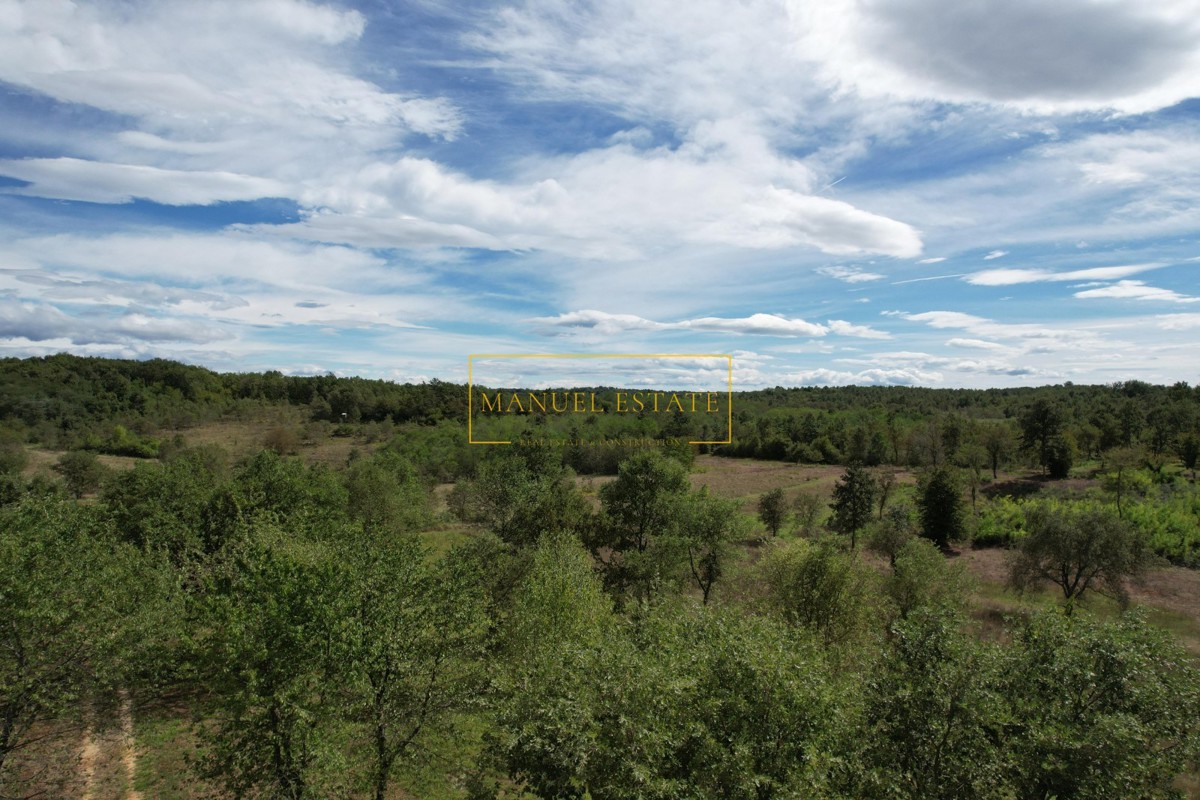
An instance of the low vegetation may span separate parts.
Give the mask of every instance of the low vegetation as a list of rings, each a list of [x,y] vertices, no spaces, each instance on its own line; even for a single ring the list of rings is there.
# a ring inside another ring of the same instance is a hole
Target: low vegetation
[[[265,375],[223,376],[171,363],[58,358],[6,362],[0,386],[0,606],[0,797],[101,795],[95,770],[52,755],[105,739],[108,729],[140,737],[126,785],[153,797],[432,798],[1174,798],[1188,785],[1200,754],[1200,688],[1195,615],[1134,603],[1165,562],[1196,566],[1200,505],[1188,460],[1200,402],[1188,386],[1049,387],[999,392],[776,389],[739,398],[734,444],[706,453],[676,443],[618,451],[548,447],[468,448],[459,387]],[[971,543],[1007,550],[1001,575],[981,575]],[[247,433],[238,445],[203,433],[236,423]]]

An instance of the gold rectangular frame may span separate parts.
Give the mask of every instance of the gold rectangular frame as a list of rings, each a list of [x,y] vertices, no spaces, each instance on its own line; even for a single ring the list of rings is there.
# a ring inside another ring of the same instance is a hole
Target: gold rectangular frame
[[[526,354],[510,353],[477,353],[468,355],[468,443],[483,445],[511,445],[512,441],[477,441],[473,439],[473,361],[477,358],[723,358],[727,360],[728,376],[727,401],[727,438],[722,441],[689,441],[688,444],[730,444],[732,440],[732,377],[733,357],[729,354],[664,353],[653,354],[641,353],[576,353],[572,354],[556,353]]]

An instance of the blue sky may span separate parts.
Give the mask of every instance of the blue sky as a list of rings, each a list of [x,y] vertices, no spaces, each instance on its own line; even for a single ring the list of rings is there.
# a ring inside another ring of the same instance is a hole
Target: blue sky
[[[737,387],[858,383],[980,387],[1200,379],[1200,0],[904,0],[523,2],[519,4],[270,0],[0,1],[0,350],[12,356],[66,352],[134,358],[169,357],[218,369],[350,374],[405,380],[465,380],[467,354],[478,352],[634,352],[733,353]]]

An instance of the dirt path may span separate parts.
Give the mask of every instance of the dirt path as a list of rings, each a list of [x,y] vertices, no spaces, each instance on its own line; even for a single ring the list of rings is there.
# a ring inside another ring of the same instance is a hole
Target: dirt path
[[[100,742],[95,733],[95,727],[94,712],[89,709],[87,723],[83,734],[79,764],[80,781],[82,785],[81,800],[96,800],[96,766],[101,753]]]
[[[89,709],[85,729],[82,736],[78,766],[78,777],[80,788],[79,800],[143,800],[143,795],[134,788],[137,764],[131,701],[127,691],[122,689],[118,691],[117,727],[99,732],[94,707]]]
[[[137,761],[132,714],[131,703],[127,690],[121,689],[119,693],[120,702],[119,711],[119,717],[121,734],[119,744],[121,751],[121,761],[124,768],[128,789],[126,793],[126,800],[142,800],[142,795],[135,788],[135,781]]]

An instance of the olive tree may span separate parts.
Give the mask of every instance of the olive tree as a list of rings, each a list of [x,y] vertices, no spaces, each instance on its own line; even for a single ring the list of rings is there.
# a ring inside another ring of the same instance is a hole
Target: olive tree
[[[1010,581],[1015,588],[1022,591],[1048,583],[1057,586],[1062,593],[1068,614],[1089,591],[1107,595],[1124,605],[1128,602],[1126,582],[1139,576],[1147,564],[1151,552],[1136,530],[1106,509],[1093,507],[1069,511],[1038,503],[1026,511],[1026,534],[1011,564]]]

